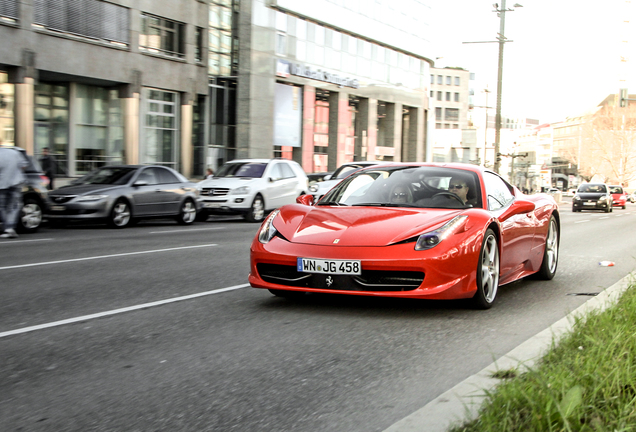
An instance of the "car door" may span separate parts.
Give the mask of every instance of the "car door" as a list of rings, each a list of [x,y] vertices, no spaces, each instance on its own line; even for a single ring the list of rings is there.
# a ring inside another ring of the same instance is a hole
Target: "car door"
[[[536,218],[533,212],[508,216],[507,211],[516,199],[510,186],[502,179],[494,173],[484,172],[483,176],[487,195],[488,209],[500,220],[501,233],[500,280],[504,281],[508,276],[521,270],[526,262],[530,257],[535,232]]]
[[[158,185],[161,191],[159,193],[159,200],[157,204],[157,210],[158,214],[175,215],[179,213],[179,206],[184,193],[182,187],[182,183],[169,169],[162,167],[155,167],[153,169],[158,180]]]
[[[282,178],[281,163],[277,162],[273,162],[268,167],[264,175],[264,177],[267,182],[264,192],[265,204],[268,209],[278,208],[283,205],[285,198],[284,199],[285,191],[284,184],[281,182]]]
[[[156,190],[158,186],[158,180],[153,169],[148,167],[141,169],[137,177],[134,181],[131,194],[133,203],[133,212],[134,216],[146,216],[154,214],[154,208],[156,197]]]

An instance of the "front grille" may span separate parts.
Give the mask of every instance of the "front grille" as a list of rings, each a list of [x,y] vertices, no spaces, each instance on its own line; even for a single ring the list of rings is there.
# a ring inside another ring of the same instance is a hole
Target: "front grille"
[[[229,188],[202,188],[201,191],[201,195],[204,196],[226,196],[229,192]]]
[[[402,271],[368,270],[362,270],[362,275],[332,275],[298,272],[296,266],[261,263],[257,265],[257,270],[264,281],[286,286],[351,291],[407,291],[414,290],[420,286],[424,279],[424,272]]]
[[[58,204],[65,203],[71,200],[77,196],[75,195],[49,195],[50,198],[53,202]]]

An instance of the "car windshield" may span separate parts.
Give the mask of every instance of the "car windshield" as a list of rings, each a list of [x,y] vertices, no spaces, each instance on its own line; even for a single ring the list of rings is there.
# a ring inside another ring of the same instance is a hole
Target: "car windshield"
[[[238,163],[228,163],[222,166],[217,173],[214,174],[214,177],[231,177],[254,178],[259,178],[263,176],[267,163],[246,162]]]
[[[353,172],[363,167],[363,165],[353,164],[349,165],[344,165],[337,169],[334,173],[332,177],[332,179],[343,179],[350,175]]]
[[[581,185],[578,190],[579,193],[606,193],[607,191],[605,185],[599,185],[588,184],[584,185]]]
[[[623,190],[622,187],[618,186],[610,186],[610,193],[615,194],[623,194]]]
[[[137,168],[133,167],[103,167],[93,171],[81,178],[73,182],[74,185],[100,184],[111,185],[122,185],[128,183],[133,175]]]
[[[481,194],[480,188],[476,186],[480,184],[477,174],[471,171],[451,168],[411,166],[391,166],[387,167],[365,169],[355,173],[340,183],[320,200],[316,205],[387,207],[442,208],[459,208],[482,207]]]

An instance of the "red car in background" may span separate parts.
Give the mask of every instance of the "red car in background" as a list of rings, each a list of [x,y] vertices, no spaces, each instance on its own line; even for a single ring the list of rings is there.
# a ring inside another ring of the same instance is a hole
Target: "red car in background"
[[[612,203],[613,207],[621,207],[622,209],[626,209],[627,196],[623,190],[622,186],[618,185],[608,185],[609,190],[612,196]]]
[[[294,298],[310,293],[322,293],[421,299],[470,299],[477,308],[487,309],[493,305],[500,286],[531,275],[547,280],[553,279],[557,269],[560,232],[560,218],[556,201],[548,194],[525,195],[494,172],[470,164],[391,163],[361,169],[338,184],[314,204],[312,195],[299,196],[296,204],[286,205],[268,215],[252,242],[249,281],[252,287],[267,289],[276,296]]]

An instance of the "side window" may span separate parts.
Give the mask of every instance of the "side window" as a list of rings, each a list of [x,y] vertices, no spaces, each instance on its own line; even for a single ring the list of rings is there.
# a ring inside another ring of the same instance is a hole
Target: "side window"
[[[278,165],[281,167],[282,174],[282,178],[291,178],[296,177],[295,173],[294,172],[290,166],[286,163],[282,163]]]
[[[273,165],[273,166],[269,177],[273,179],[274,180],[278,180],[282,178],[283,176],[281,170],[281,163],[277,163]]]
[[[137,179],[137,181],[144,181],[149,185],[154,185],[158,183],[155,173],[153,168],[147,168],[142,171]]]
[[[506,183],[499,177],[494,174],[487,172],[483,173],[488,203],[488,209],[491,211],[496,211],[508,205],[513,200],[514,196]]]
[[[153,168],[154,171],[158,181],[161,184],[174,183],[178,183],[179,179],[171,172],[164,168]]]

